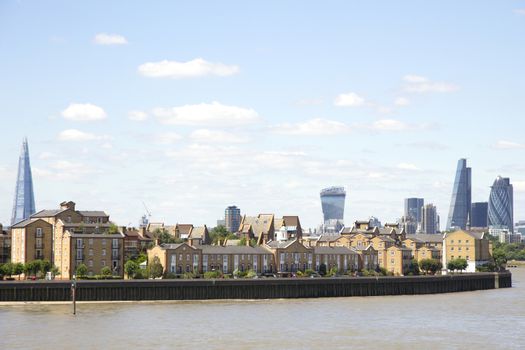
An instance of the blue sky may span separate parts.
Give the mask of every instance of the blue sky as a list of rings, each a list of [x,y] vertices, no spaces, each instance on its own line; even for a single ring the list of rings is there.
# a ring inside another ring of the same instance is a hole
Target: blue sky
[[[402,214],[404,197],[417,196],[437,205],[443,226],[446,220],[457,159],[467,157],[473,170],[473,201],[487,201],[492,181],[499,175],[510,177],[515,187],[515,219],[525,219],[525,140],[523,136],[525,103],[525,1],[366,1],[287,1],[243,2],[239,1],[143,2],[0,1],[0,116],[3,134],[0,152],[0,222],[7,224],[10,218],[19,148],[22,138],[27,135],[31,152],[37,209],[54,208],[63,200],[75,200],[80,208],[106,210],[119,225],[136,224],[144,211],[141,201],[146,202],[156,221],[214,225],[228,205],[237,204],[245,214],[300,215],[304,226],[314,227],[322,221],[319,190],[337,184],[347,188],[346,222],[377,215],[383,222],[396,220]]]

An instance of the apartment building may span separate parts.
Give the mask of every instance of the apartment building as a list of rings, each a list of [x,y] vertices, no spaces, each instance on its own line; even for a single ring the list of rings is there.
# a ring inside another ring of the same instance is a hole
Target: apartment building
[[[19,222],[11,227],[11,261],[14,263],[26,263],[35,260],[45,260],[52,261],[53,235],[53,227],[50,223],[38,218],[30,218]]]
[[[10,262],[11,260],[11,230],[4,230],[2,225],[0,223],[0,264]]]
[[[475,272],[477,267],[485,264],[491,261],[492,252],[490,242],[488,238],[488,233],[463,230],[459,230],[446,233],[443,238],[443,267],[446,268],[448,262],[459,258],[467,260],[468,266],[466,270],[468,272]]]

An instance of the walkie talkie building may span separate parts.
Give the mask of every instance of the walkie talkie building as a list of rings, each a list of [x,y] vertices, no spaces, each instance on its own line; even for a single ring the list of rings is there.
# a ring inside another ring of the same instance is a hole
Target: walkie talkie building
[[[346,193],[345,189],[342,187],[332,187],[323,189],[320,193],[324,222],[325,231],[330,231],[335,232],[342,228],[344,224],[344,212]]]
[[[13,225],[28,218],[35,213],[35,204],[31,169],[30,164],[29,152],[27,139],[24,139],[22,145],[18,166],[18,170],[14,201],[11,221],[11,225]]]

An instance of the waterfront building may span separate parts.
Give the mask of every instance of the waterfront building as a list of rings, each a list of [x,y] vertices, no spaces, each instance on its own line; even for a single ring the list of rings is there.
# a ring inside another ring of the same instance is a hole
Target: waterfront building
[[[450,208],[447,223],[446,230],[459,229],[466,229],[469,225],[469,221],[471,217],[471,168],[467,167],[467,159],[460,159],[458,162],[452,193]]]
[[[148,247],[155,243],[152,235],[146,231],[146,227],[142,225],[139,229],[122,227],[121,231],[124,235],[124,262],[130,259],[134,259],[141,253],[145,253]]]
[[[514,228],[513,217],[513,188],[509,178],[503,178],[499,175],[494,182],[490,194],[488,208],[488,223],[489,227],[507,229],[511,232]]]
[[[422,239],[417,238],[412,235],[407,235],[407,238],[403,242],[403,246],[411,249],[412,253],[412,259],[419,261],[426,259],[430,259],[441,260],[441,249],[430,245]],[[438,237],[441,243],[443,238]],[[440,235],[430,235],[435,237]]]
[[[11,260],[11,230],[4,230],[2,224],[0,224],[0,264],[10,262]]]
[[[241,213],[240,209],[235,206],[228,206],[225,210],[225,220],[224,218],[225,223],[225,227],[230,233],[234,233],[238,231],[240,226],[241,218]]]
[[[322,229],[324,234],[337,234],[344,225],[344,214],[346,191],[343,187],[330,187],[322,190],[320,194],[323,216],[323,222]]]
[[[484,228],[488,227],[488,202],[476,202],[472,203],[471,210],[472,216],[470,222],[470,226],[473,228]]]
[[[188,240],[189,244],[193,246],[196,245],[206,245],[211,243],[211,239],[210,238],[208,229],[206,225],[202,226],[194,227],[192,227],[190,234],[189,232]]]
[[[432,204],[428,204],[423,207],[422,214],[422,218],[421,229],[423,233],[430,234],[436,234],[439,230],[439,218],[437,212],[437,208]]]
[[[262,246],[252,247],[248,245],[236,246],[219,246],[207,245],[199,247],[202,252],[202,273],[217,270],[225,274],[231,274],[237,271],[243,272],[251,270],[259,274],[270,273],[275,273],[274,257],[272,252]]]
[[[190,237],[191,231],[194,229],[193,224],[178,224],[178,222],[175,226],[175,232],[174,237],[178,239],[182,239],[186,240]]]
[[[292,240],[297,238],[302,240],[303,233],[302,226],[301,228],[300,220],[298,216],[283,216],[282,219],[274,219],[274,228],[276,235],[276,240]]]
[[[307,247],[302,244],[296,239],[292,240],[286,241],[271,241],[264,244],[264,247],[270,250],[273,254],[278,274],[285,275],[299,271],[303,271],[307,269],[313,269],[315,265],[313,260],[314,248]]]
[[[422,198],[406,198],[404,201],[404,216],[408,222],[409,218],[413,219],[409,221],[417,222],[415,223],[420,223],[422,219],[422,209],[424,205],[424,199]]]
[[[488,238],[488,234],[483,232],[475,231],[459,230],[445,233],[443,237],[443,268],[446,268],[448,262],[458,258],[467,260],[468,266],[466,270],[468,272],[476,272],[476,267],[489,263],[491,260],[491,246]]]
[[[33,185],[32,174],[31,170],[29,152],[27,139],[24,139],[22,145],[18,166],[18,170],[14,201],[11,220],[11,225],[13,225],[24,220],[28,219],[31,215],[35,213],[35,203]]]
[[[69,279],[74,275],[78,266],[83,263],[88,269],[88,275],[100,274],[102,268],[109,266],[115,276],[123,276],[124,252],[124,235],[118,228],[110,222],[108,214],[103,211],[90,211],[76,210],[76,204],[71,201],[61,203],[59,209],[47,210],[42,210],[32,215],[29,219],[39,222],[44,221],[51,225],[52,239],[49,243],[52,255],[50,260],[59,270],[61,279]],[[16,247],[12,247],[12,253],[15,253]]]
[[[53,225],[42,219],[38,218],[29,218],[17,223],[11,227],[11,262],[24,264],[36,260],[45,260],[52,261],[53,233]]]
[[[393,245],[386,249],[386,258],[384,262],[384,268],[395,275],[405,275],[409,272],[410,265],[412,258],[412,251],[410,248]]]
[[[406,240],[407,240],[423,242],[425,246],[438,249],[441,253],[442,249],[443,243],[443,235],[439,234],[417,234],[413,235],[406,235],[406,239],[405,238],[404,243],[407,247]]]
[[[166,273],[178,274],[194,272],[198,273],[202,270],[201,263],[202,250],[185,243],[181,243],[177,244],[168,244],[158,245],[148,250],[148,264],[150,265],[154,262],[155,258],[158,258],[160,263],[163,267],[163,272]]]

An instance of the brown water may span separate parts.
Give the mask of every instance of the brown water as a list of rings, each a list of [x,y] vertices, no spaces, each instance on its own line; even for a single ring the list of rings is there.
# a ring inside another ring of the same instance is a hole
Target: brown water
[[[369,349],[525,349],[525,268],[512,270],[514,287],[509,289],[434,295],[412,296],[335,298],[295,300],[229,301],[146,303],[79,304],[77,316],[71,315],[71,305],[48,305],[36,304],[0,306],[0,349],[133,349],[137,348],[180,349],[196,348],[201,349]]]

